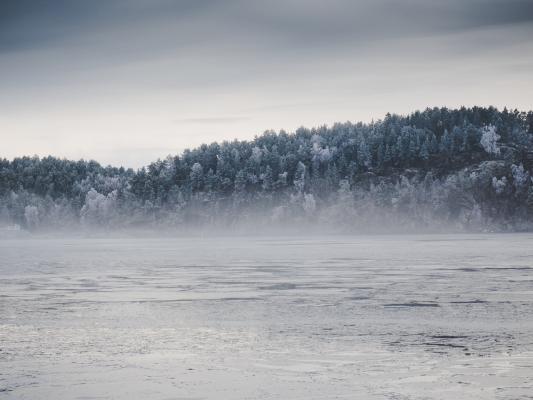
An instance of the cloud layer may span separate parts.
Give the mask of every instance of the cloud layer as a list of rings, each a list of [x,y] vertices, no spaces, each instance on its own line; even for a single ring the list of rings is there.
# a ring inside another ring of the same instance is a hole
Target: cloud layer
[[[0,138],[4,157],[29,154],[93,158],[112,163],[139,166],[153,159],[207,141],[251,137],[267,129],[293,129],[299,125],[314,125],[338,120],[379,118],[387,111],[404,113],[425,106],[473,104],[530,108],[533,84],[529,71],[533,69],[533,2],[529,0],[423,0],[331,0],[273,0],[268,2],[243,0],[70,1],[5,0],[0,11]]]

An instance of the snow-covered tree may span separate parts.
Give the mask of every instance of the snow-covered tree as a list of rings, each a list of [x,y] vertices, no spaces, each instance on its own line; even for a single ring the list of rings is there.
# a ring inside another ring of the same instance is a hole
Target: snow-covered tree
[[[197,191],[202,189],[203,185],[204,178],[203,169],[202,165],[198,162],[195,162],[191,168],[190,176],[191,186],[193,190]]]
[[[301,162],[299,162],[297,166],[297,167],[294,179],[294,185],[296,189],[297,193],[298,193],[302,194],[304,190],[306,181],[306,165]]]
[[[499,155],[500,151],[497,141],[501,138],[496,132],[496,127],[492,125],[488,126],[483,128],[480,144],[487,153],[492,154]]]
[[[518,166],[514,164],[511,165],[511,170],[513,178],[513,181],[516,189],[520,191],[528,186],[530,182],[530,175],[524,168],[522,163]]]
[[[492,178],[492,186],[493,188],[497,194],[502,194],[504,191],[507,185],[507,179],[505,176],[500,179],[499,179],[495,177]]]
[[[92,189],[86,194],[85,203],[80,211],[80,218],[83,225],[95,225],[108,226],[112,221],[117,195],[116,191],[111,192],[107,196],[98,192],[94,189]]]

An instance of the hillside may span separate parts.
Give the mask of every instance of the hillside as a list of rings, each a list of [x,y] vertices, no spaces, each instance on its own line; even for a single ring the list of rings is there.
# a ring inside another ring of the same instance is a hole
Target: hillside
[[[88,227],[105,228],[180,228],[193,226],[222,227],[247,225],[316,226],[344,232],[428,230],[516,231],[533,229],[533,113],[475,107],[458,109],[434,108],[404,116],[386,114],[385,119],[369,123],[342,123],[310,129],[302,128],[293,133],[268,131],[250,141],[211,143],[153,163],[137,171],[102,166],[93,161],[72,161],[50,157],[23,157],[12,160],[0,159],[0,226],[18,225],[31,230]]]

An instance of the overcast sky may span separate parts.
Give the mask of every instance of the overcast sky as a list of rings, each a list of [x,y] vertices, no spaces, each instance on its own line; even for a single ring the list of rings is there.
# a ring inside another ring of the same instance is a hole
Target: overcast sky
[[[22,155],[52,155],[74,159],[95,159],[101,163],[137,167],[205,142],[250,138],[268,129],[291,131],[302,125],[309,127],[341,121],[368,121],[382,118],[386,112],[405,113],[431,106],[490,105],[528,110],[533,108],[533,0],[225,0],[92,0],[1,0],[0,5],[0,157],[11,158]]]

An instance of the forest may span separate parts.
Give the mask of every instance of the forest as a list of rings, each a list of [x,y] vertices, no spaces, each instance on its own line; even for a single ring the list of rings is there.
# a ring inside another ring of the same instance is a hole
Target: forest
[[[301,127],[292,133],[268,131],[248,141],[229,141],[207,144],[156,161],[138,170],[99,165],[96,161],[74,161],[52,157],[25,156],[9,160],[0,158],[0,229],[19,229],[25,231],[146,228],[154,230],[201,228],[205,230],[250,229],[257,231],[271,227],[310,229],[341,232],[478,231],[530,231],[533,226],[533,112],[499,110],[493,107],[464,107],[459,109],[431,108],[404,116],[388,114],[382,119],[368,123],[341,123],[309,129]]]

